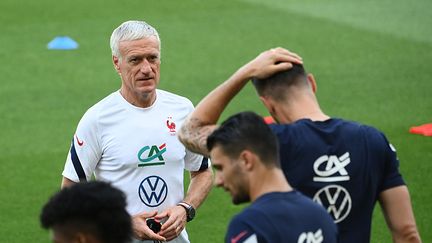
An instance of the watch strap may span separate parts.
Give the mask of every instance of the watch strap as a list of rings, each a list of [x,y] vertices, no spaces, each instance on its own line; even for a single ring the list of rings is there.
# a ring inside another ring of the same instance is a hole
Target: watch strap
[[[189,204],[185,202],[181,202],[177,203],[177,205],[182,207],[186,210],[187,222],[191,221],[193,219],[195,215],[191,215],[191,211],[194,211],[195,210],[192,205]]]

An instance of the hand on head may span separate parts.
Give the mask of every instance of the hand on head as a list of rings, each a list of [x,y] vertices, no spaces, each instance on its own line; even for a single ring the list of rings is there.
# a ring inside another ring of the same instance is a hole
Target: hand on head
[[[299,55],[281,47],[277,47],[263,52],[254,59],[248,63],[242,68],[248,69],[253,78],[263,79],[268,77],[278,72],[290,69],[294,64],[303,64],[302,59]]]

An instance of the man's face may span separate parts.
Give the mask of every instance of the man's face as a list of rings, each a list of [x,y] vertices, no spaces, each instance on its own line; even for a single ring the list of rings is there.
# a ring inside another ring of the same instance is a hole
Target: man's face
[[[153,102],[156,96],[155,91],[159,82],[160,76],[160,59],[159,42],[156,37],[152,36],[147,38],[130,41],[121,41],[119,44],[119,50],[121,58],[113,57],[113,61],[116,69],[122,79],[122,84],[121,91],[126,100],[134,104],[139,106],[141,101],[149,101]]]
[[[66,234],[62,231],[54,228],[51,233],[51,238],[53,243],[75,243],[78,241],[69,235],[67,234]]]
[[[102,243],[98,238],[93,235],[89,233],[78,232],[70,228],[69,229],[67,225],[65,226],[59,226],[57,225],[52,227],[51,232],[51,239],[53,243]]]
[[[249,202],[250,200],[248,186],[248,180],[245,173],[242,168],[240,164],[241,162],[236,159],[232,159],[225,155],[221,147],[217,145],[210,151],[210,156],[212,161],[212,165],[215,170],[215,185],[219,187],[223,187],[226,191],[230,192],[232,199],[233,204],[239,204],[245,202]]]

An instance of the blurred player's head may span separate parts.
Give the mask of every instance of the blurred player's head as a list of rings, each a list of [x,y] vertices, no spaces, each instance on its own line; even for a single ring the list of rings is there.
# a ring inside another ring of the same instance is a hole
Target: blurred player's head
[[[257,92],[265,106],[276,121],[280,123],[280,118],[283,116],[282,111],[278,105],[290,105],[302,99],[306,98],[316,103],[315,90],[316,92],[316,83],[313,76],[311,74],[307,74],[303,66],[299,64],[294,64],[291,69],[277,73],[265,79],[261,79],[253,78],[252,82]]]
[[[153,37],[158,41],[159,45],[159,52],[160,50],[160,40],[159,35],[156,29],[150,25],[143,21],[131,20],[132,21],[127,21],[123,23],[113,31],[110,40],[110,44],[112,52],[112,55],[121,59],[122,58],[119,49],[119,43],[123,41],[129,41],[142,39],[146,38]]]
[[[125,243],[131,240],[132,233],[131,218],[125,208],[126,204],[125,195],[119,190],[104,182],[89,182],[87,183],[80,183],[63,189],[51,197],[48,202],[44,205],[40,216],[40,220],[43,228],[52,229],[52,240],[57,243],[76,242],[103,243]]]
[[[207,145],[212,160],[212,164],[216,171],[215,182],[217,186],[223,187],[231,193],[232,199],[234,204],[250,201],[249,188],[249,180],[255,180],[258,178],[250,178],[249,171],[257,169],[251,164],[258,163],[269,169],[276,167],[280,168],[278,153],[278,146],[277,139],[268,126],[261,117],[252,112],[243,112],[232,116],[222,123],[220,127],[213,132],[207,139]]]

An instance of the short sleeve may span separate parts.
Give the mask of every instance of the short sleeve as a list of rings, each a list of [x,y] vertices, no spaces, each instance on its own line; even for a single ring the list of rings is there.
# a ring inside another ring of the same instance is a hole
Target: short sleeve
[[[189,171],[199,171],[204,170],[210,167],[210,161],[208,158],[196,153],[194,153],[186,149],[185,162],[185,169]]]
[[[384,138],[385,143],[384,146],[383,144],[385,153],[384,160],[385,158],[384,165],[383,182],[380,191],[384,191],[384,190],[402,185],[406,184],[405,183],[399,171],[399,161],[397,157],[396,150],[393,145],[390,144],[385,136],[382,134]]]
[[[75,182],[90,180],[97,165],[101,157],[102,151],[98,134],[97,117],[97,110],[90,108],[83,116],[78,125],[75,133],[72,139],[71,145],[62,175],[67,178]]]
[[[228,228],[225,238],[225,242],[228,243],[236,242],[237,243],[254,243],[258,242],[258,238],[257,235],[251,227],[243,220],[238,216],[237,216],[232,219],[232,220],[229,225]]]

